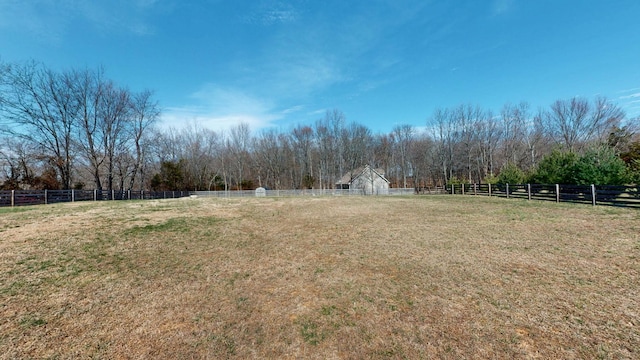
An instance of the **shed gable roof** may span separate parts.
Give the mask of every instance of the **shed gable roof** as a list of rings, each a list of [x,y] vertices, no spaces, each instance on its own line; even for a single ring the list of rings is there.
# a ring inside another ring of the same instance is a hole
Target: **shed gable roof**
[[[371,171],[371,172],[385,181],[385,182],[390,183],[385,177],[383,169],[376,169],[372,168],[368,165],[363,166],[365,167],[361,167],[354,170],[345,174],[336,184],[351,184],[353,181],[362,176],[367,172]]]

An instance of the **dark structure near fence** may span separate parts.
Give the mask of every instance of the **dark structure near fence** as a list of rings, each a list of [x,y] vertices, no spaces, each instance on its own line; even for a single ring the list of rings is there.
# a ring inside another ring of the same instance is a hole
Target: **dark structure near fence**
[[[86,190],[10,190],[8,191],[0,191],[0,207],[51,204],[65,202],[88,201],[119,200],[139,200],[158,199],[177,198],[189,196],[191,194],[186,191],[108,191]]]
[[[599,205],[619,206],[640,208],[640,186],[583,185],[538,184],[460,184],[448,186],[447,190],[449,194],[478,195],[484,195],[511,198],[518,198],[532,200],[541,200],[559,202],[569,202]]]

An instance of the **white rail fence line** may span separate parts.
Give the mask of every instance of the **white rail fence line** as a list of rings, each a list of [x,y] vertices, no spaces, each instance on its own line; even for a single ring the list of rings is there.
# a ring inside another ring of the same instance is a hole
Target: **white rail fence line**
[[[362,189],[310,189],[298,190],[288,189],[286,190],[266,190],[261,194],[255,190],[239,190],[217,191],[192,191],[191,195],[202,197],[254,197],[258,196],[275,197],[313,196],[371,196],[373,195],[366,195]],[[374,194],[373,196],[387,196],[408,195],[412,195],[416,193],[416,190],[412,188],[390,188],[386,194]]]
[[[204,197],[257,197],[256,190],[205,191],[120,191],[74,190],[7,190],[0,192],[0,207],[9,207],[33,205],[42,205],[65,202],[90,201],[167,199],[185,197],[194,195]],[[364,191],[360,189],[345,190],[337,189],[308,189],[304,190],[267,190],[257,196],[280,197],[307,196],[365,196]],[[408,195],[415,194],[415,189],[407,188],[391,188],[381,196]]]

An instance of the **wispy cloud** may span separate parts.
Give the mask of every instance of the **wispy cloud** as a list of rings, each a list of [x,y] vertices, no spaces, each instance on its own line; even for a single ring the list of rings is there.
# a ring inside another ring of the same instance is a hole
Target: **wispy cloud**
[[[305,45],[295,44],[284,46],[276,39],[271,39],[265,51],[255,58],[247,59],[237,59],[227,64],[228,71],[224,74],[224,79],[220,77],[214,81],[232,83],[231,87],[245,89],[256,97],[285,100],[282,103],[305,103],[311,98],[335,85],[350,80],[345,71],[345,64],[331,54],[325,54]]]
[[[281,113],[285,115],[296,113],[303,110],[305,106],[303,105],[297,105],[292,107],[291,107],[284,110]]]
[[[149,17],[153,8],[159,3],[155,0],[138,0],[134,1],[116,1],[112,3],[96,2],[78,2],[74,7],[77,17],[85,19],[94,25],[94,27],[106,33],[117,32],[127,32],[142,36],[151,35],[155,33],[155,29],[149,21]]]
[[[12,31],[31,34],[35,38],[42,42],[61,42],[74,24],[79,21],[89,22],[96,29],[105,33],[120,32],[127,32],[137,35],[148,35],[154,33],[153,27],[147,20],[148,13],[157,4],[157,0],[113,1],[47,0],[17,1],[0,0],[0,27]]]
[[[283,23],[288,22],[295,20],[296,16],[295,12],[288,10],[282,10],[274,9],[261,14],[260,20],[265,24]]]
[[[310,52],[306,54],[297,54],[284,61],[279,61],[274,58],[269,66],[270,70],[268,77],[272,78],[273,82],[271,82],[273,89],[279,93],[297,97],[302,96],[306,96],[318,90],[323,90],[331,86],[344,80],[341,65],[325,55]]]
[[[628,89],[620,90],[616,93],[630,93],[640,91],[640,87],[637,87]]]
[[[635,93],[628,95],[621,96],[618,98],[622,100],[627,99],[640,98],[640,92],[636,93]]]
[[[195,123],[203,127],[219,132],[225,132],[233,127],[243,123],[247,124],[252,131],[269,127],[272,125],[265,126],[266,119],[263,115],[239,114],[217,115],[213,113],[207,113],[206,109],[199,109],[188,107],[181,108],[170,108],[166,109],[162,116],[161,126],[168,127],[182,128],[189,124]]]
[[[617,93],[621,95],[617,99],[617,100],[622,108],[627,114],[627,118],[636,118],[640,117],[640,88],[629,88],[631,89],[622,90]]]
[[[314,116],[318,115],[322,115],[326,114],[327,110],[328,109],[318,109],[308,112],[308,115]]]
[[[162,113],[162,126],[180,127],[186,124],[193,122],[216,131],[224,131],[241,123],[247,123],[253,131],[274,126],[276,121],[291,113],[298,111],[302,107],[294,107],[278,111],[270,101],[236,89],[224,88],[208,84],[191,95],[192,102],[183,106],[168,108]]]
[[[58,42],[64,31],[67,16],[65,11],[59,7],[55,7],[52,1],[0,1],[0,29],[5,29],[16,32],[24,32],[33,34],[35,38],[39,39],[44,42]],[[60,7],[65,8],[65,3],[63,2]]]
[[[265,3],[261,4],[254,9],[245,17],[245,21],[251,23],[262,25],[273,25],[293,22],[299,18],[299,11],[293,4],[289,4],[278,1],[268,1]]]
[[[193,94],[193,103],[166,110],[164,118],[168,121],[177,124],[181,121],[197,119],[213,128],[227,128],[241,120],[250,124],[252,128],[260,128],[284,125],[302,121],[315,121],[326,109],[315,113],[299,104],[315,104],[314,109],[324,107],[321,97],[341,96],[346,99],[361,95],[388,84],[390,76],[395,78],[398,67],[404,66],[405,55],[412,49],[395,47],[394,43],[388,43],[383,40],[389,34],[420,17],[416,12],[426,8],[422,5],[409,9],[394,2],[378,8],[365,5],[348,5],[353,11],[338,19],[332,11],[327,12],[324,5],[315,7],[312,17],[308,5],[304,11],[296,7],[300,3],[265,0],[244,10],[244,20],[259,25],[283,24],[287,26],[266,28],[261,35],[261,43],[251,52],[256,55],[240,59],[236,58],[225,64],[227,71],[211,82],[225,86],[205,86]],[[384,52],[373,51],[382,43],[387,44]],[[392,11],[396,16],[388,16]]]

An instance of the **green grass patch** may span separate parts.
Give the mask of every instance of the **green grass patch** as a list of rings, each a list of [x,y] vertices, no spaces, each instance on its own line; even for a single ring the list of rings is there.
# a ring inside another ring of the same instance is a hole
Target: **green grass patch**
[[[131,228],[124,231],[124,235],[128,235],[139,236],[151,233],[160,232],[173,232],[184,233],[188,232],[190,228],[189,224],[188,219],[182,218],[172,218],[158,224],[151,224],[139,226],[135,226]]]
[[[22,317],[19,322],[19,325],[24,328],[36,327],[46,325],[47,321],[36,315],[29,315]]]
[[[309,319],[304,319],[300,324],[300,333],[304,341],[307,343],[315,346],[325,339],[325,335],[320,329],[318,324],[314,321]]]
[[[7,214],[11,214],[22,213],[36,210],[34,206],[22,206],[18,207],[0,207],[0,215]]]

